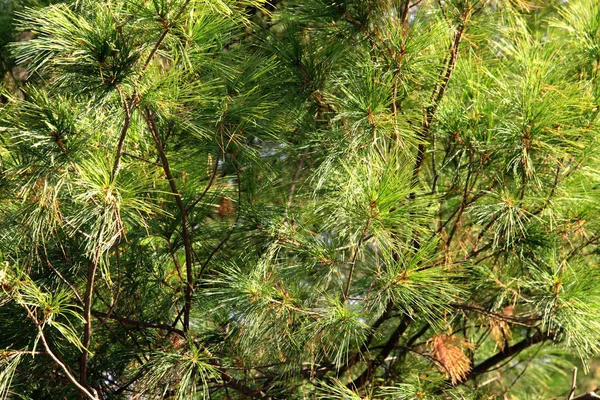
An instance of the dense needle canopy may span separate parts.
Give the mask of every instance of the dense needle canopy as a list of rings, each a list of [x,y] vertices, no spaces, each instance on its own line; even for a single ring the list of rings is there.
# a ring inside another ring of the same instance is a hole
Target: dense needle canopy
[[[0,398],[14,399],[542,399],[593,398],[584,376],[600,351],[600,174],[598,114],[600,110],[600,4],[594,0],[283,0],[74,0],[58,2],[0,1],[6,23],[1,40],[0,165]],[[579,365],[579,384],[571,383],[574,365]]]

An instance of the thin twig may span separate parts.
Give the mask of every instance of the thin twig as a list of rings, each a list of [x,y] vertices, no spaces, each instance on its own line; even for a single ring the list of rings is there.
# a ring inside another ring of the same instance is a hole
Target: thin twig
[[[293,198],[296,188],[297,182],[300,176],[305,161],[305,157],[304,156],[300,158],[296,167],[296,171],[292,179],[292,183],[290,189],[287,204],[288,209],[290,208],[292,204]]]
[[[532,322],[539,321],[542,317],[521,318],[513,317],[503,314],[496,313],[483,308],[471,305],[454,303],[455,304],[450,304],[451,307],[459,310],[470,311],[491,317],[495,319],[507,322],[513,324],[531,328],[533,327]]]
[[[27,304],[23,304],[24,307],[37,328],[39,335],[46,352],[65,373],[70,381],[84,394],[89,398],[93,400],[98,400],[98,396],[90,391],[85,387],[80,384],[77,380],[71,373],[67,367],[55,354],[51,349],[47,341],[40,323],[37,319],[32,311]]]
[[[192,203],[187,206],[186,211],[188,213],[203,199],[213,184],[215,179],[217,175],[220,158],[221,151],[219,148],[213,167],[212,172],[209,178],[209,181],[206,186],[202,193]]]
[[[125,118],[120,134],[116,152],[112,171],[111,176],[114,179],[119,171],[121,163],[121,159],[123,150],[124,143],[131,121],[131,114],[136,102],[136,98],[135,93],[128,104],[127,100],[125,95],[118,84],[115,87],[120,96],[121,100],[125,113]]]
[[[525,373],[529,367],[532,361],[536,358],[544,344],[545,343],[542,343],[531,356],[530,356],[522,370],[512,382],[509,387],[505,390],[503,390],[503,394],[506,395],[514,386],[521,378]]]
[[[577,375],[577,371],[578,371],[577,367],[574,367],[573,370],[573,375],[572,379],[571,390],[567,400],[573,400],[577,386],[576,385]]]
[[[231,97],[227,96],[224,108],[224,110],[220,119],[219,127],[220,137],[220,142],[213,168],[212,172],[209,178],[209,181],[205,188],[198,198],[196,199],[186,208],[186,212],[189,213],[205,196],[209,190],[212,186],[217,175],[220,158],[222,155],[225,160],[226,148],[227,146],[224,145],[225,123],[228,113],[229,106],[231,101]]]
[[[155,143],[156,147],[164,172],[181,215],[181,222],[182,234],[184,242],[186,273],[186,280],[184,314],[183,328],[186,332],[189,328],[191,304],[191,299],[194,279],[193,275],[192,254],[192,245],[187,220],[187,212],[179,192],[169,165],[168,159],[166,156],[162,142],[158,134],[158,130],[153,115],[147,106],[142,114],[147,123],[148,128]]]
[[[170,30],[170,27],[166,21],[163,19],[160,21],[163,25],[164,29],[145,61],[142,68],[142,74],[146,70],[154,55],[164,40],[167,34]],[[174,17],[173,20],[177,20],[182,14],[185,10],[190,2],[190,0],[186,0],[180,9]]]
[[[117,305],[120,296],[121,288],[121,270],[120,247],[119,248],[120,236],[115,245],[115,254],[117,270],[117,284],[116,293],[112,302],[108,308],[107,315],[110,316],[113,312]],[[107,318],[99,326],[93,329],[93,332],[95,332],[107,324]]]
[[[43,248],[44,246],[42,254],[43,253],[47,265],[59,278],[64,283],[69,287],[74,294],[79,303],[79,304],[83,305],[83,301],[80,296],[76,289],[69,281],[65,279],[61,273],[57,270],[54,267],[50,261],[47,254],[47,251],[44,243]]]
[[[445,94],[457,61],[459,47],[465,31],[468,18],[468,14],[463,13],[463,19],[455,33],[454,38],[450,47],[450,55],[445,67],[440,74],[441,83],[435,87],[431,97],[431,105],[426,110],[420,135],[422,142],[418,144],[417,157],[413,171],[413,181],[416,182],[421,167],[425,156],[426,142],[428,139],[433,119],[442,100]]]
[[[354,271],[357,259],[358,254],[367,235],[368,231],[371,221],[370,215],[366,223],[360,238],[354,251],[351,261],[350,265],[350,269],[347,280],[343,298],[345,302],[347,300],[349,292]]]
[[[80,364],[80,381],[82,385],[87,386],[87,365],[92,333],[91,308],[92,307],[93,293],[95,280],[95,276],[97,269],[97,260],[90,260],[88,263],[88,270],[86,286],[86,292],[84,302],[84,316],[85,322],[84,327],[83,350],[79,360]]]
[[[112,315],[102,312],[93,310],[92,313],[97,318],[109,319],[117,321],[127,325],[149,328],[164,330],[177,334],[181,336],[185,337],[185,334],[182,330],[174,328],[171,325],[162,323],[155,323],[144,321],[135,320],[117,315],[113,313]]]

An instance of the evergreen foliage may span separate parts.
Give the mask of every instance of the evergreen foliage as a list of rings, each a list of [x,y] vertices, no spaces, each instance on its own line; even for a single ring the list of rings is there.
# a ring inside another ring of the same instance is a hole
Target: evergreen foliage
[[[4,85],[0,121],[0,398],[297,399],[533,399],[570,397],[572,366],[600,354],[600,172],[598,115],[600,111],[600,7],[595,0],[284,0],[74,0],[20,10],[14,39],[31,35],[10,45],[14,59],[30,72],[26,86]]]

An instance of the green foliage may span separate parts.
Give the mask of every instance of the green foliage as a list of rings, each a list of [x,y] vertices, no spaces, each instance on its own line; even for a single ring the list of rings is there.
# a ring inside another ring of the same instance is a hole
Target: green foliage
[[[475,0],[320,0],[284,1],[132,0],[33,2],[0,1],[0,75],[4,77],[0,109],[0,398],[297,399],[529,399],[569,397],[572,366],[594,367],[600,348],[600,298],[598,292],[600,167],[597,117],[600,109],[600,9],[595,1]]]

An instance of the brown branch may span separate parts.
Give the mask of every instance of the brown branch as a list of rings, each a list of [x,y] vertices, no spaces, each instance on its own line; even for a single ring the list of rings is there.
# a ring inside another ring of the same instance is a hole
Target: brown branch
[[[145,61],[142,68],[142,74],[146,70],[154,55],[164,40],[171,27],[169,25],[163,18],[160,21],[164,28],[162,32]],[[177,20],[183,13],[187,7],[191,0],[186,0],[180,9],[174,17],[173,20]]]
[[[181,266],[179,261],[176,256],[174,248],[171,242],[170,238],[166,238],[166,239],[168,246],[169,251],[174,264],[177,272],[177,274],[181,282],[185,284],[185,280],[182,275],[181,270]]]
[[[130,348],[131,346],[112,329],[107,322],[108,322],[109,318],[105,318],[101,323],[100,327],[104,328],[111,334],[114,339],[126,348]],[[141,364],[145,363],[144,362],[136,352],[131,352],[133,353],[133,357]]]
[[[170,28],[167,23],[163,20],[162,21],[165,29],[162,32],[145,61],[142,68],[142,72],[146,70],[154,55],[164,40],[170,29]]]
[[[202,265],[199,272],[198,277],[201,278],[209,263],[216,254],[225,244],[230,238],[239,219],[239,212],[235,222],[231,228],[230,228],[225,236],[211,252],[207,258]]]
[[[266,394],[261,390],[256,390],[244,385],[236,379],[232,377],[224,371],[221,371],[221,377],[225,385],[241,393],[248,398],[253,398],[251,399],[257,398],[259,399],[268,398]]]
[[[456,232],[460,223],[461,218],[468,204],[468,198],[471,175],[472,175],[472,170],[471,166],[473,161],[473,150],[471,146],[469,149],[469,164],[463,192],[462,198],[457,214],[456,219],[452,227],[447,239],[446,243],[446,247],[449,248],[454,235]]]
[[[239,165],[236,163],[234,163],[236,172],[237,186],[237,207],[235,220],[228,230],[227,234],[225,236],[211,252],[205,261],[201,263],[201,267],[198,275],[198,279],[202,277],[209,263],[216,254],[225,244],[229,240],[235,229],[238,224],[240,217],[239,207],[241,206],[242,198],[241,180],[240,173]]]
[[[125,391],[129,389],[126,389],[145,375],[145,371],[140,371],[132,378],[127,382],[112,392],[112,395],[116,395],[120,394]]]
[[[510,385],[507,389],[503,389],[503,396],[507,397],[506,396],[508,393],[514,386],[522,377],[525,374],[532,362],[538,355],[544,344],[542,343],[531,356],[530,356],[522,370],[514,379]]]
[[[155,166],[160,167],[162,166],[158,163],[130,153],[123,151],[122,152],[122,156],[124,156],[136,159],[143,162],[154,165]],[[106,149],[112,150],[112,147],[111,147],[99,142],[95,144]]]
[[[182,330],[175,328],[168,324],[160,323],[155,323],[143,321],[135,320],[120,316],[116,314],[109,315],[108,313],[92,310],[92,315],[98,318],[109,319],[117,321],[122,323],[125,325],[148,328],[164,330],[177,334],[181,336],[185,337],[185,333]]]
[[[62,152],[66,154],[67,152],[67,150],[59,135],[56,131],[52,131],[51,134],[56,144],[58,145]]]
[[[404,360],[409,351],[410,352],[421,355],[429,359],[435,363],[440,365],[443,369],[447,370],[447,367],[433,357],[424,354],[415,350],[413,346],[417,340],[425,334],[431,327],[430,323],[425,323],[421,329],[411,336],[404,346],[399,346],[397,345],[394,347],[401,350],[399,354],[396,358],[395,363],[404,361]],[[391,367],[387,370],[390,371]]]
[[[115,87],[119,94],[125,113],[125,118],[120,134],[114,161],[111,178],[112,176],[113,180],[116,176],[120,168],[123,149],[124,143],[131,121],[131,115],[132,111],[135,106],[136,102],[136,95],[134,94],[130,100],[129,105],[123,92],[118,84]]]
[[[424,0],[417,0],[412,4],[411,4],[409,8],[412,8],[417,6]]]
[[[120,134],[112,172],[113,180],[120,168],[120,164],[125,138],[131,122],[131,114],[134,108],[136,107],[138,98],[136,90],[128,103],[123,92],[117,83],[115,87],[119,94],[125,111],[125,120]],[[163,23],[164,29],[145,61],[141,69],[140,76],[142,76],[146,70],[154,55],[164,40],[171,27],[163,20],[160,21]],[[190,0],[186,0],[174,18],[174,20],[179,18],[189,4]],[[122,36],[122,32],[117,24],[118,29]]]
[[[188,213],[203,199],[210,188],[212,186],[217,175],[220,158],[221,154],[221,150],[219,149],[215,160],[212,172],[209,178],[209,182],[207,184],[205,188],[198,198],[195,199],[191,204],[187,206],[186,211]]]
[[[573,369],[573,373],[571,389],[567,400],[573,400],[577,386],[576,385],[577,375],[577,371],[578,371],[577,367],[574,367]]]
[[[121,288],[121,268],[120,247],[119,243],[120,239],[120,234],[118,239],[115,245],[115,254],[117,270],[117,284],[116,293],[114,296],[114,300],[111,305],[106,304],[108,308],[107,314],[110,316],[113,312],[117,305],[120,296]],[[93,331],[94,332],[100,329],[106,325],[107,320],[105,319],[100,325],[96,327]],[[94,292],[98,295],[98,291],[95,288]],[[101,300],[104,302],[104,299]]]
[[[220,142],[213,168],[209,181],[205,188],[198,198],[191,203],[186,209],[186,212],[189,213],[204,197],[212,186],[217,175],[219,162],[221,154],[225,160],[226,148],[227,146],[224,145],[225,125],[225,121],[227,117],[230,103],[231,101],[231,96],[227,96],[223,113],[220,119],[219,127],[220,135]]]
[[[420,135],[421,143],[418,145],[416,162],[413,171],[413,181],[416,182],[418,176],[425,156],[426,143],[429,136],[432,123],[440,103],[444,96],[457,61],[459,48],[463,35],[465,31],[468,18],[468,14],[463,13],[463,19],[455,33],[453,41],[450,48],[450,56],[445,67],[441,73],[441,83],[435,87],[431,97],[432,103],[426,110],[421,132]]]
[[[193,282],[192,247],[187,220],[187,212],[182,200],[181,196],[177,188],[175,180],[170,168],[168,160],[166,156],[162,142],[158,134],[158,130],[153,115],[147,106],[142,114],[146,122],[156,146],[157,151],[165,174],[181,215],[181,222],[182,234],[184,242],[186,273],[186,278],[184,314],[183,327],[184,331],[189,330],[191,303],[191,299],[193,288]]]
[[[550,204],[555,194],[557,188],[560,182],[559,180],[561,169],[561,163],[557,161],[557,166],[554,181],[551,189],[542,206],[537,210],[532,212],[531,214],[534,215],[538,215],[542,213]]]
[[[411,7],[410,2],[410,0],[403,0],[402,9],[400,16],[401,24],[403,35],[404,36],[407,34],[408,30],[408,23],[409,11]]]
[[[593,244],[599,241],[600,239],[600,234],[591,237],[583,243],[580,245],[572,249],[565,259],[566,261],[570,261],[574,256],[576,256],[579,251],[582,250],[589,245]]]
[[[97,261],[91,259],[88,263],[86,290],[84,301],[84,315],[85,322],[84,327],[83,350],[79,360],[80,370],[80,382],[85,387],[89,387],[87,383],[87,365],[92,332],[91,310],[93,299],[93,294],[96,270],[97,270]]]
[[[94,389],[89,390],[78,382],[78,381],[71,373],[68,368],[58,357],[51,349],[47,341],[40,323],[37,319],[35,315],[28,305],[23,304],[23,306],[34,323],[39,333],[39,335],[46,352],[54,361],[64,372],[67,376],[67,377],[84,395],[93,400],[98,400],[98,397]]]

